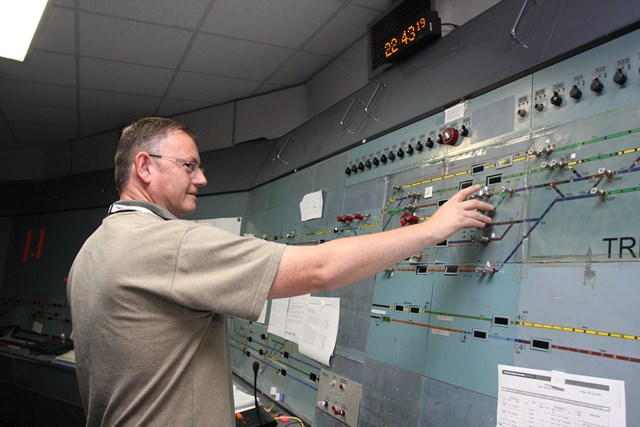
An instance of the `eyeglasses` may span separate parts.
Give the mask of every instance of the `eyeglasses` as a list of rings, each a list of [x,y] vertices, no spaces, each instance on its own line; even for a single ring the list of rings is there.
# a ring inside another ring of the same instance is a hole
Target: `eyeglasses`
[[[204,175],[204,168],[200,166],[198,162],[194,161],[191,161],[183,159],[175,158],[154,154],[149,154],[150,157],[154,157],[156,158],[169,160],[183,165],[186,169],[189,174],[193,176],[199,169]]]

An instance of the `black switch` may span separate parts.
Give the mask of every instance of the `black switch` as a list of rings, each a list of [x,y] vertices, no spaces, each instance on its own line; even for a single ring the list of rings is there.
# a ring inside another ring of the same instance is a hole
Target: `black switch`
[[[600,81],[598,77],[594,77],[590,86],[590,89],[595,92],[598,93],[600,93],[603,89],[603,85]]]
[[[578,87],[576,86],[578,85],[573,85],[571,90],[570,91],[569,96],[573,99],[577,100],[581,98],[582,94],[582,93]]]
[[[618,68],[615,73],[613,79],[616,84],[620,85],[624,85],[627,79],[626,75],[623,73],[622,69]]]

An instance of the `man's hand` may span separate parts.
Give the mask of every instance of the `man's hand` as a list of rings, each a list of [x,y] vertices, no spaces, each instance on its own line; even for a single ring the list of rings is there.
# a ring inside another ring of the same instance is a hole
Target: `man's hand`
[[[425,225],[429,226],[434,236],[441,237],[440,241],[446,240],[453,234],[463,228],[477,227],[481,228],[491,223],[492,219],[479,211],[493,211],[494,207],[491,204],[474,199],[466,200],[466,198],[481,188],[481,185],[474,185],[461,190],[454,195],[434,213]]]

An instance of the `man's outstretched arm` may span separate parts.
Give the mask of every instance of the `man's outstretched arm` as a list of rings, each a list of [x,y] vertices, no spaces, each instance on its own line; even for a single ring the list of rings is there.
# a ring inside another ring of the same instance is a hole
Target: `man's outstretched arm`
[[[494,206],[474,199],[466,200],[468,196],[478,190],[481,186],[471,186],[458,192],[434,213],[429,220],[415,225],[377,233],[333,240],[317,246],[287,246],[269,294],[269,298],[279,298],[293,296],[311,292],[335,289],[366,278],[418,252],[427,246],[431,246],[448,239],[451,235],[463,228],[482,227],[491,223],[491,219],[478,211],[492,211]]]

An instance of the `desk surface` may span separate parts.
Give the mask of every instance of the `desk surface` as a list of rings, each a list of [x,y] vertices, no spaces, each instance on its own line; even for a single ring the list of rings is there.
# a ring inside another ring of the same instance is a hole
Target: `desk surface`
[[[303,425],[306,427],[311,426],[310,422],[299,420],[299,419],[268,396],[260,391],[258,391],[258,400],[260,405],[270,417],[274,418],[277,422],[276,426],[298,426]],[[253,400],[253,387],[242,378],[241,378],[234,373],[233,378],[235,388],[242,393],[251,397],[252,401],[252,407],[254,407]],[[248,424],[239,422],[235,425],[238,427],[243,427]],[[305,424],[299,422],[301,421]]]

